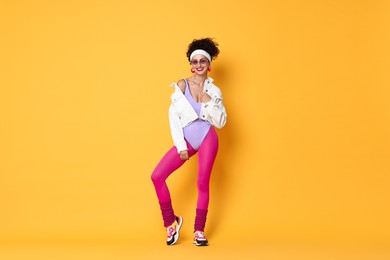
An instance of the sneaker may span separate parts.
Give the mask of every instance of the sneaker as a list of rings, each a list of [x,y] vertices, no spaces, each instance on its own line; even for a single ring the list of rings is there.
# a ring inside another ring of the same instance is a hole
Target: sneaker
[[[166,228],[167,232],[167,245],[174,245],[177,241],[179,238],[179,232],[182,225],[183,221],[182,217],[176,217],[176,221],[173,224]]]
[[[194,239],[193,243],[197,246],[208,246],[208,240],[206,238],[204,234],[204,232],[200,231],[196,231],[194,235]]]

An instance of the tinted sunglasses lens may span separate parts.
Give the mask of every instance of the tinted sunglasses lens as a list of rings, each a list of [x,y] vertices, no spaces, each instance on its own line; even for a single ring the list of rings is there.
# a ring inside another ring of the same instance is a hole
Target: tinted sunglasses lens
[[[190,62],[192,66],[193,65],[198,65],[198,63],[202,65],[208,64],[207,63],[208,60],[206,59],[200,59],[199,61],[197,60],[193,60]]]

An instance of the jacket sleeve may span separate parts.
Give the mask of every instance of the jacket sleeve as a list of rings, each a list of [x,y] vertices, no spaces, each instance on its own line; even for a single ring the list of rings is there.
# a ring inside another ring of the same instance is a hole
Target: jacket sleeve
[[[200,118],[210,123],[216,127],[218,128],[222,128],[226,123],[227,116],[225,107],[224,107],[222,95],[221,91],[219,89],[217,89],[213,92],[215,93],[211,93],[211,99],[210,101],[203,104],[202,105],[202,109],[200,114]]]
[[[184,150],[188,150],[184,137],[184,135],[180,120],[178,115],[172,103],[169,108],[169,121],[171,133],[174,144],[177,149],[178,154],[179,153]]]

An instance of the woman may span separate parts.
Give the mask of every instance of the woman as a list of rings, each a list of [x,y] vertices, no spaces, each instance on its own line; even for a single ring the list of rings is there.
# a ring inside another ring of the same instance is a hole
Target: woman
[[[157,194],[164,223],[167,233],[167,244],[172,245],[176,243],[179,237],[179,232],[183,222],[183,218],[175,215],[166,181],[170,174],[180,167],[194,154],[198,153],[198,178],[197,182],[198,196],[194,229],[194,244],[198,246],[207,246],[208,242],[204,234],[204,230],[208,211],[209,197],[209,180],[218,149],[218,138],[214,127],[221,128],[226,124],[226,111],[222,101],[222,94],[219,88],[212,83],[214,79],[207,77],[211,69],[211,61],[217,57],[219,53],[218,44],[209,38],[194,40],[188,45],[187,57],[190,62],[192,76],[186,79],[182,79],[170,85],[176,89],[171,96],[172,103],[169,108],[169,122],[174,145],[164,156],[154,170],[151,177]]]

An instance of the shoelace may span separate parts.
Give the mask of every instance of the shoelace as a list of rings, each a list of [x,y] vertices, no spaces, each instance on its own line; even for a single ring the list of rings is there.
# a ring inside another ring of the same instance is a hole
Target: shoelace
[[[167,228],[167,236],[169,237],[173,236],[174,233],[176,229],[175,227],[177,226],[173,225],[175,226],[171,226]]]
[[[195,237],[197,239],[206,239],[204,233],[202,232],[196,232]]]

